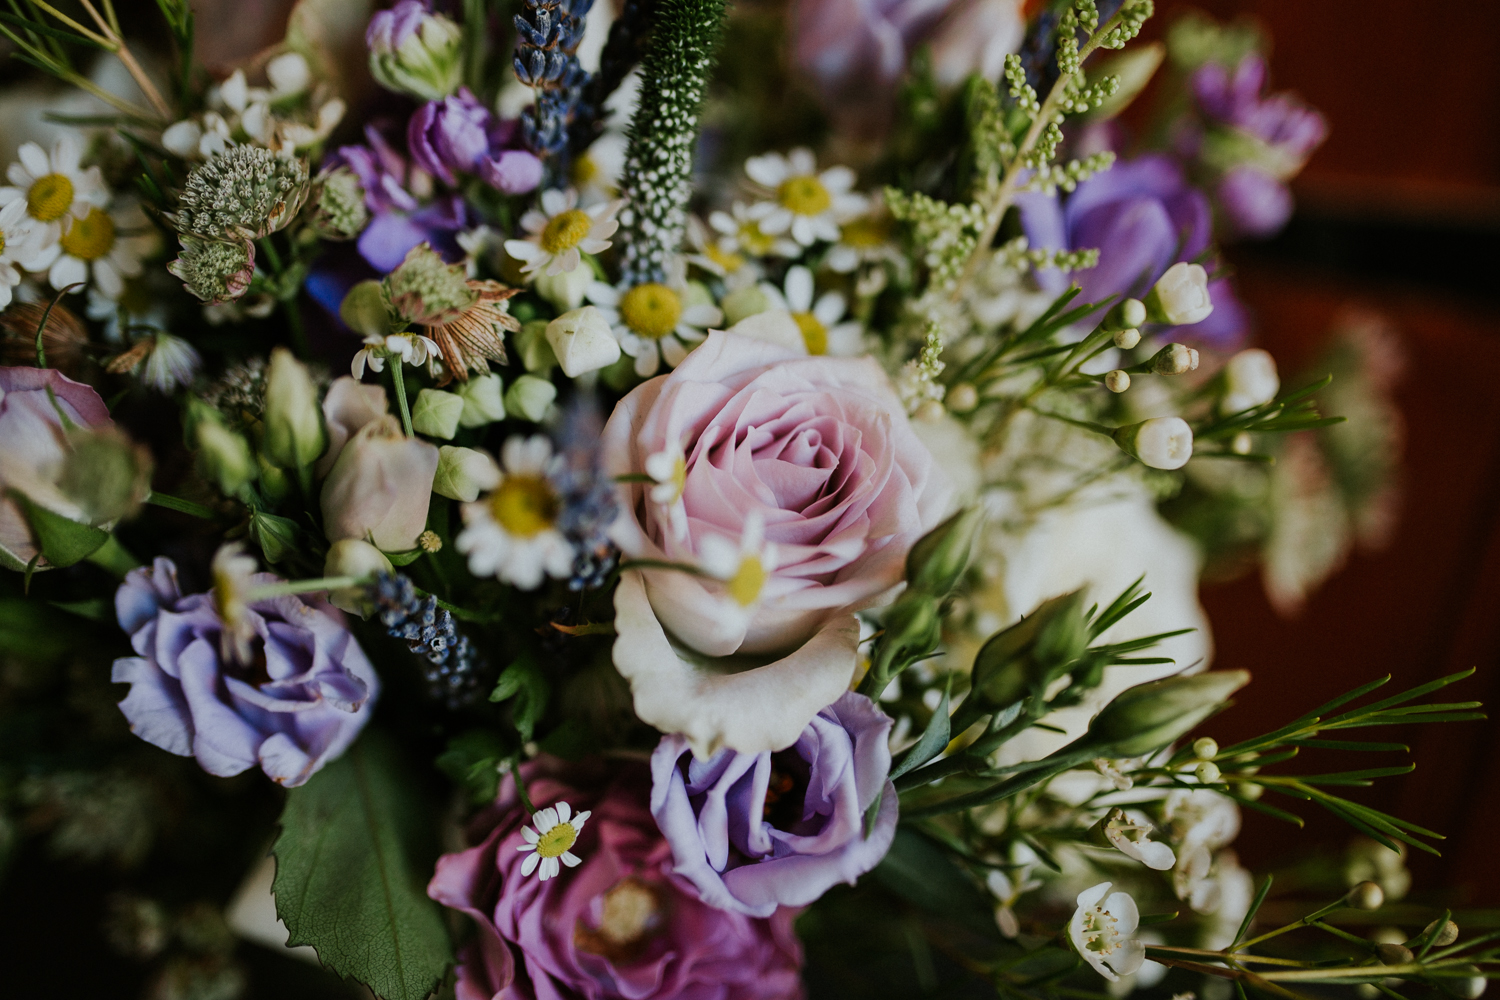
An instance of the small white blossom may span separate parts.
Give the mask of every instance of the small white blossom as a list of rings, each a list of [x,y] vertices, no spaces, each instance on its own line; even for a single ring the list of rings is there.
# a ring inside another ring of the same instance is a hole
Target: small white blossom
[[[13,289],[22,282],[22,274],[18,268],[28,268],[40,246],[40,238],[36,230],[27,222],[25,201],[15,200],[0,209],[0,310],[8,307],[13,297]]]
[[[1104,882],[1085,890],[1077,896],[1077,908],[1069,923],[1069,938],[1075,949],[1098,973],[1112,982],[1118,982],[1121,975],[1130,975],[1139,970],[1145,959],[1145,945],[1134,937],[1140,921],[1136,903],[1128,893],[1122,891],[1109,893],[1112,883]]]
[[[25,216],[37,233],[41,250],[54,247],[76,220],[85,220],[93,211],[103,209],[109,203],[109,193],[98,167],[80,168],[82,150],[76,137],[65,135],[57,140],[50,155],[34,142],[24,143],[17,151],[18,161],[8,166],[7,177],[11,186],[0,187],[0,207],[19,201],[24,205]],[[39,270],[51,263],[49,259],[32,269]]]
[[[521,834],[525,843],[516,847],[519,852],[531,852],[522,864],[521,873],[527,877],[539,869],[538,878],[543,881],[558,876],[562,865],[575,868],[582,860],[571,852],[591,812],[587,810],[574,815],[568,803],[560,800],[555,806],[539,809],[532,817],[533,827],[522,827]]]
[[[987,875],[986,885],[997,901],[995,919],[1000,932],[1007,938],[1016,938],[1020,932],[1020,925],[1014,907],[1020,896],[1027,892],[1040,887],[1042,882],[1028,877],[1028,867],[1022,867],[1017,871],[1014,881],[1002,870],[993,870]]]
[[[801,248],[796,241],[782,235],[773,235],[765,231],[757,218],[751,215],[751,206],[736,200],[729,212],[715,211],[709,215],[709,226],[719,234],[715,245],[719,254],[724,256],[741,255],[754,259],[769,257],[796,258],[801,252]]]
[[[1107,841],[1120,852],[1154,870],[1165,871],[1173,868],[1176,862],[1176,855],[1168,844],[1150,840],[1149,835],[1155,828],[1144,815],[1134,810],[1128,812],[1115,807],[1103,821],[1102,830]]]
[[[1227,362],[1223,371],[1224,393],[1220,403],[1221,410],[1226,413],[1238,412],[1267,403],[1275,398],[1280,388],[1277,366],[1273,356],[1263,349],[1253,348],[1238,352]]]
[[[619,200],[584,208],[578,207],[578,192],[550,189],[543,192],[540,200],[541,210],[530,210],[522,217],[521,226],[529,234],[527,238],[506,240],[503,247],[510,256],[525,263],[522,273],[532,276],[542,273],[553,275],[574,270],[580,265],[582,253],[598,254],[612,246],[610,238],[620,225],[614,217],[623,204]]]
[[[840,239],[840,224],[866,212],[870,206],[867,197],[851,191],[856,179],[854,172],[846,166],[837,166],[818,172],[812,150],[798,147],[784,156],[775,152],[748,158],[744,171],[766,199],[752,205],[747,214],[759,223],[760,231],[774,237],[788,233],[800,246],[810,246],[819,241],[834,243]]]
[[[1201,265],[1180,262],[1171,266],[1157,282],[1145,300],[1151,320],[1176,325],[1192,325],[1205,320],[1214,310],[1207,286],[1207,273]]]
[[[720,535],[708,534],[699,543],[699,562],[705,572],[724,582],[727,601],[731,611],[748,611],[762,599],[766,583],[778,565],[777,547],[765,539],[765,520],[758,514],[753,513],[746,517],[738,545]]]
[[[847,306],[844,296],[836,291],[827,292],[815,299],[815,284],[812,272],[801,264],[788,269],[782,290],[787,308],[800,331],[808,353],[814,355],[852,356],[861,353],[863,328],[857,321],[843,321]]]
[[[457,550],[468,556],[469,571],[478,578],[492,576],[526,590],[537,588],[547,576],[567,578],[574,563],[574,550],[556,525],[563,503],[550,478],[554,463],[550,441],[540,435],[527,438],[513,436],[505,442],[501,454],[503,469],[498,483],[490,493],[474,502],[464,504],[462,511],[465,527],[456,540]]]
[[[155,251],[159,244],[159,235],[141,208],[133,202],[126,202],[109,211],[93,206],[83,218],[74,218],[68,229],[52,247],[33,260],[34,270],[46,269],[49,283],[57,290],[92,281],[91,288],[105,298],[118,301],[125,291],[125,280],[142,274],[144,259]]]
[[[386,358],[396,358],[398,362],[418,367],[428,363],[429,359],[442,357],[441,350],[434,340],[426,336],[413,333],[384,335],[370,335],[365,338],[363,348],[356,353],[351,363],[351,373],[356,380],[362,378],[366,366],[377,373],[383,371]]]

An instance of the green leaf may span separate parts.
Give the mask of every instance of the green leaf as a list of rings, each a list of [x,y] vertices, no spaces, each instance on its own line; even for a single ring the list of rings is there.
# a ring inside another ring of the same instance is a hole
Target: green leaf
[[[501,767],[511,751],[499,735],[491,731],[475,729],[449,739],[446,750],[435,759],[436,766],[467,793],[470,802],[477,805],[493,801],[497,793]]]
[[[25,514],[41,553],[51,566],[61,568],[71,566],[84,559],[102,546],[109,537],[109,531],[72,520],[35,503],[19,490],[12,489],[8,493]]]
[[[987,898],[967,875],[955,865],[943,848],[924,835],[904,827],[897,830],[890,851],[874,871],[875,878],[887,888],[913,904],[936,913],[951,914],[966,911],[988,914]]]
[[[945,687],[940,703],[917,743],[911,747],[896,766],[892,770],[888,778],[892,781],[930,761],[948,745],[950,739],[949,698],[948,689]]]
[[[278,862],[273,888],[278,914],[290,930],[288,945],[312,945],[323,963],[340,974],[366,984],[383,1000],[425,1000],[453,957],[440,906],[424,892],[437,852],[415,782],[404,772],[393,746],[374,731],[366,733],[345,756],[326,766],[303,786],[289,791],[281,820],[281,832],[272,850]]]
[[[395,567],[403,567],[408,565],[421,557],[424,553],[422,549],[418,548],[399,552],[382,552]]]
[[[524,740],[531,740],[535,726],[545,710],[550,693],[550,685],[529,654],[522,654],[502,672],[488,699],[492,702],[499,702],[514,698],[512,706],[512,721]]]

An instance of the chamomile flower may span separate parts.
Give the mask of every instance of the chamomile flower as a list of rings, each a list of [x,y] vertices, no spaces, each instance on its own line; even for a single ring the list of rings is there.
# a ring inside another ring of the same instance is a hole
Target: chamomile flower
[[[761,268],[757,262],[737,250],[726,250],[724,238],[718,237],[696,216],[689,216],[686,235],[690,251],[684,258],[687,263],[694,265],[709,273],[724,279],[726,286],[731,291],[754,283],[761,278]]]
[[[749,208],[748,217],[757,220],[761,232],[775,236],[787,233],[801,246],[810,246],[819,241],[836,242],[840,235],[839,225],[869,210],[868,198],[852,191],[856,174],[846,166],[835,166],[818,173],[814,154],[808,148],[796,148],[785,156],[774,152],[749,158],[745,165],[746,174],[766,198]]]
[[[781,290],[788,310],[797,324],[810,355],[852,356],[862,352],[862,325],[855,321],[843,321],[847,307],[844,295],[833,290],[815,299],[814,279],[810,270],[802,265],[796,265],[788,270]]]
[[[110,211],[94,206],[82,218],[74,217],[68,229],[51,248],[40,255],[32,264],[36,270],[46,267],[49,284],[55,289],[61,290],[77,284],[91,283],[92,289],[105,299],[118,300],[125,291],[125,279],[139,276],[143,270],[143,260],[159,248],[159,235],[138,204],[128,202]]]
[[[699,544],[698,560],[704,572],[724,582],[727,602],[732,610],[748,613],[762,599],[765,586],[778,564],[776,545],[765,540],[763,519],[757,513],[746,517],[738,545],[722,536],[710,534],[703,537]]]
[[[574,190],[564,191],[549,189],[541,194],[541,211],[529,210],[521,219],[522,228],[529,234],[526,239],[505,241],[506,252],[512,257],[525,263],[523,273],[532,276],[542,273],[550,275],[573,271],[579,266],[582,253],[597,254],[613,245],[609,239],[619,227],[615,215],[623,204],[617,200],[585,209],[578,207],[578,193]]]
[[[39,244],[37,233],[26,222],[26,203],[16,199],[0,209],[0,311],[9,306],[13,297],[13,290],[23,280],[19,268],[27,268],[36,254]]]
[[[772,256],[790,258],[798,256],[802,250],[796,241],[782,234],[773,235],[763,229],[758,218],[752,214],[752,207],[736,200],[730,212],[716,211],[709,216],[709,226],[718,233],[717,248],[721,254],[729,255],[733,254],[756,258]]]
[[[383,336],[373,334],[366,337],[364,341],[365,346],[355,355],[351,363],[351,373],[355,379],[362,379],[366,366],[377,373],[383,371],[387,358],[397,358],[398,362],[420,367],[428,362],[429,358],[442,358],[441,347],[431,338],[417,333],[402,333]]]
[[[455,542],[458,550],[468,556],[469,571],[478,578],[492,576],[526,590],[537,588],[547,575],[565,580],[570,575],[575,559],[574,550],[558,526],[564,502],[551,477],[555,466],[550,442],[543,436],[524,438],[515,435],[506,441],[501,452],[503,470],[499,483],[488,494],[461,508],[466,526]]]
[[[521,872],[524,877],[538,871],[538,878],[543,881],[560,875],[561,866],[576,867],[582,860],[571,852],[591,811],[584,811],[574,815],[567,802],[561,801],[554,806],[537,810],[532,819],[533,827],[522,827],[521,834],[525,843],[516,847],[519,852],[531,852],[522,864]]]
[[[19,201],[25,206],[26,218],[32,222],[43,248],[57,244],[74,220],[83,220],[108,204],[109,194],[98,167],[80,168],[81,151],[77,138],[67,134],[56,142],[50,155],[34,142],[25,143],[18,150],[18,162],[11,164],[6,175],[12,186],[0,187],[0,207]]]
[[[900,256],[892,241],[893,219],[878,202],[867,211],[840,224],[838,239],[828,251],[824,262],[829,269],[842,274],[852,273],[862,264],[886,261],[899,262]]]
[[[723,322],[723,313],[713,302],[704,286],[685,282],[683,263],[679,260],[669,272],[667,283],[648,282],[622,289],[600,281],[590,284],[587,298],[604,313],[625,353],[635,358],[634,371],[643,379],[654,375],[664,361],[668,367],[676,367],[706,334],[707,329]]]
[[[673,535],[680,540],[686,538],[688,526],[685,508],[681,498],[686,486],[687,468],[685,452],[679,443],[647,456],[644,465],[645,472],[654,483],[648,490],[648,496],[652,503],[660,505],[666,512]]]

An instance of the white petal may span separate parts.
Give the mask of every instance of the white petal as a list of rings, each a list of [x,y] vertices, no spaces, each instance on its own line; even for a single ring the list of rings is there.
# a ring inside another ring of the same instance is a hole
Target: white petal
[[[57,139],[53,147],[52,160],[52,168],[55,172],[70,175],[74,174],[78,171],[82,152],[82,148],[76,136],[70,133],[65,133]]]
[[[841,165],[828,168],[818,178],[831,194],[841,194],[850,190],[856,181],[856,174],[849,168]]]
[[[521,835],[528,845],[535,845],[539,839],[539,834],[531,827],[527,826],[521,828]]]
[[[652,341],[644,341],[640,346],[640,353],[636,355],[634,369],[637,375],[643,378],[648,378],[654,375],[660,367],[660,355],[656,343]]]
[[[528,241],[511,239],[504,242],[505,252],[515,259],[522,261],[531,261],[541,255],[543,251],[539,245]]]
[[[522,864],[521,873],[523,877],[531,875],[537,868],[542,859],[540,855],[536,853],[531,853],[525,859]]]
[[[100,294],[113,301],[118,301],[124,289],[124,283],[119,271],[108,258],[96,260],[93,265],[93,274],[96,287]]]
[[[568,803],[564,801],[560,801],[555,808],[559,822],[563,823],[567,823],[572,813],[571,808]]]
[[[561,190],[553,188],[543,191],[540,201],[543,212],[550,216],[554,216],[566,210],[566,197]]]
[[[820,297],[812,310],[814,317],[825,326],[832,326],[844,315],[846,303],[842,294],[836,291],[831,291]]]
[[[29,142],[22,145],[16,153],[22,167],[30,174],[32,179],[38,179],[52,173],[51,165],[46,154],[36,142]]]
[[[75,284],[87,282],[88,272],[87,266],[82,260],[69,256],[60,256],[49,270],[48,279],[53,288],[61,290]]]
[[[779,154],[769,153],[764,155],[751,157],[745,162],[745,172],[753,181],[766,187],[774,189],[782,183],[788,175],[787,164]]]
[[[539,878],[544,881],[557,876],[560,872],[561,867],[558,858],[554,857],[547,857],[542,859],[540,869]]]
[[[666,337],[661,340],[660,345],[661,354],[668,366],[675,368],[686,359],[689,350],[675,337]]]
[[[531,209],[522,216],[521,223],[523,230],[534,234],[538,234],[544,231],[548,223],[546,215]]]
[[[560,857],[561,862],[568,867],[572,868],[581,864],[581,859],[569,851],[565,851]]]
[[[791,174],[800,176],[813,175],[816,171],[816,159],[812,151],[805,147],[799,147],[790,151],[787,155],[787,161]]]
[[[538,810],[533,817],[533,823],[539,832],[545,834],[558,824],[558,814],[554,808],[548,807]]]
[[[718,326],[724,319],[722,311],[717,307],[709,303],[698,303],[687,308],[681,315],[681,322],[700,329]]]
[[[766,235],[773,236],[778,236],[786,232],[791,228],[796,217],[790,210],[780,206],[773,206],[772,210],[759,222],[759,230]]]
[[[732,236],[738,234],[739,225],[733,218],[723,211],[714,211],[709,217],[709,225],[714,229],[723,234]]]
[[[581,833],[584,824],[591,815],[591,810],[586,810],[573,817],[572,824],[576,832]]]
[[[788,270],[784,284],[786,301],[790,312],[808,312],[813,304],[814,281],[811,271],[803,265],[796,265]]]
[[[790,227],[790,231],[793,239],[803,246],[810,246],[817,240],[816,228],[812,219],[800,215],[794,217]]]

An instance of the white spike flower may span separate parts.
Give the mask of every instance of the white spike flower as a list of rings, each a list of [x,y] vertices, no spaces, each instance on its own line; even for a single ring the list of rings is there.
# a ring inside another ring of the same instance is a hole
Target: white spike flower
[[[1145,945],[1134,937],[1139,924],[1139,911],[1133,898],[1124,891],[1109,893],[1112,883],[1104,882],[1083,891],[1077,897],[1077,908],[1069,924],[1069,938],[1075,949],[1098,973],[1112,982],[1118,982],[1121,975],[1131,975],[1140,969],[1145,959]]]
[[[539,880],[545,881],[560,874],[562,866],[575,867],[582,862],[570,849],[574,846],[591,811],[584,811],[574,815],[568,803],[560,800],[556,805],[538,810],[532,817],[533,827],[522,827],[521,834],[525,842],[517,847],[518,852],[531,852],[522,864],[521,872],[524,877],[538,871]]]

